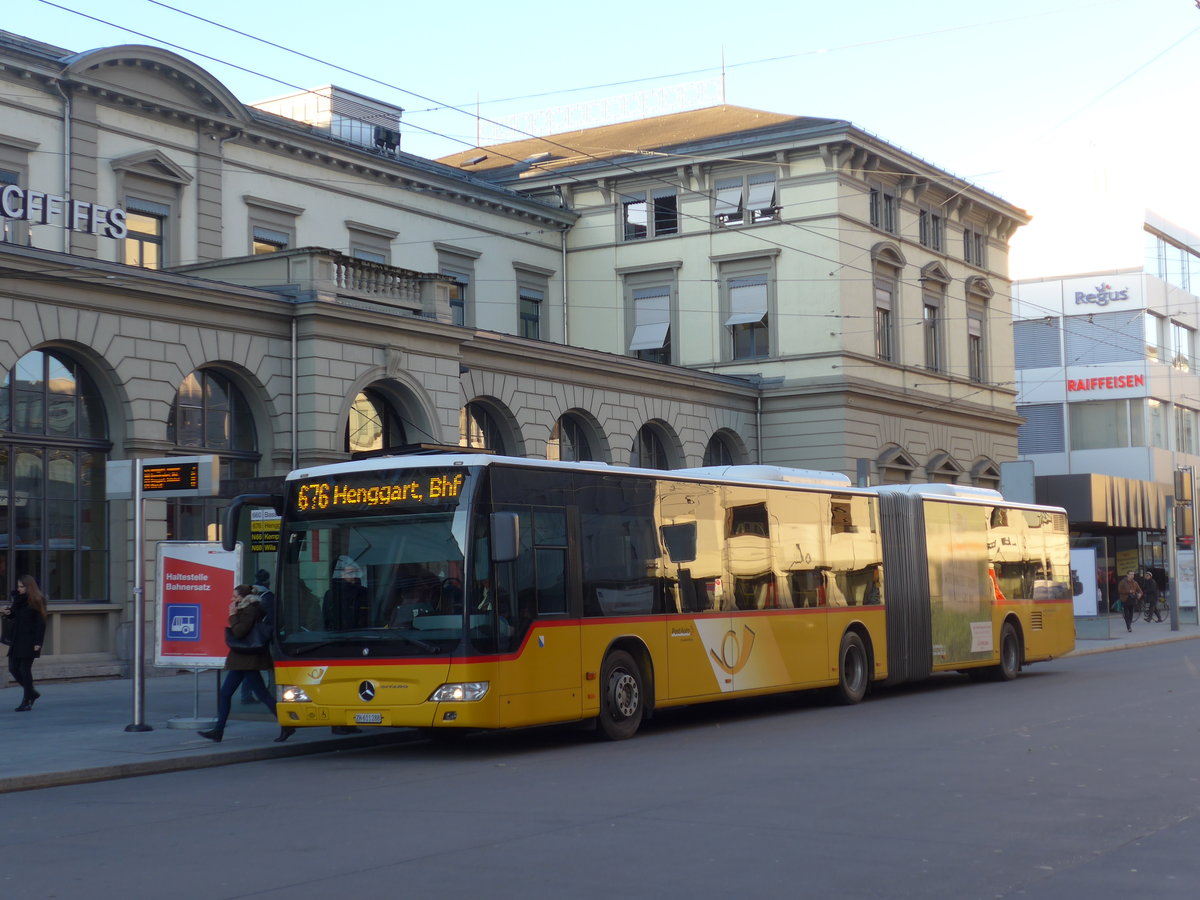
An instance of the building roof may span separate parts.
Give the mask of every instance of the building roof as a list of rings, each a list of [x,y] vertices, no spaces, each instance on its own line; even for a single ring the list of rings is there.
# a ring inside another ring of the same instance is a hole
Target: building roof
[[[797,132],[832,126],[848,127],[850,123],[839,120],[786,115],[736,106],[724,105],[496,144],[464,151],[442,158],[439,162],[489,177],[509,177],[513,167],[526,168],[534,161],[540,170],[565,168],[581,164],[653,151],[661,153],[670,149],[736,135],[739,139],[776,132]]]

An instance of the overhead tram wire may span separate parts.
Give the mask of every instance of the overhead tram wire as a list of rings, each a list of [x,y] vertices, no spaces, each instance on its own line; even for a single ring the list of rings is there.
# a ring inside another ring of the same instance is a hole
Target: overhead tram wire
[[[499,122],[473,113],[468,109],[441,103],[437,100],[419,93],[345,67],[284,46],[277,43],[191,12],[174,7],[159,0],[148,0],[148,2],[177,13],[238,35],[313,62],[331,67],[336,70],[432,103],[446,109],[450,109],[499,127],[508,127]],[[599,162],[606,162],[631,174],[645,176],[636,169],[554,141],[542,136],[535,135],[515,128],[507,129],[528,138],[539,140],[550,146]],[[810,256],[846,268],[848,264],[826,257],[809,250],[793,247],[759,235],[754,235],[755,240],[774,246]],[[670,186],[709,200],[713,200],[713,195],[707,192],[692,189],[652,176],[646,180]],[[438,136],[474,148],[472,143],[419,126],[413,126],[426,133]],[[964,184],[963,190],[973,186],[962,178],[953,178],[954,182]],[[495,151],[498,155],[516,162],[524,162],[506,154]],[[567,178],[578,183],[584,180],[563,172]],[[797,223],[780,223],[803,230],[808,230]],[[707,222],[709,218],[692,215],[688,217]],[[279,82],[303,91],[307,89],[297,87],[279,79]],[[39,0],[48,5],[59,6],[49,0]],[[261,77],[272,78],[263,73],[251,72]],[[870,270],[858,269],[866,274]],[[91,16],[87,16],[98,21],[104,21]],[[115,23],[105,23],[120,28]],[[535,164],[531,168],[541,168]],[[244,71],[251,71],[237,66]],[[936,181],[941,179],[930,179]]]
[[[48,0],[38,0],[48,5],[79,15],[97,22],[147,39],[156,41],[188,53],[192,53],[205,59],[278,83],[302,92],[307,92],[307,89],[270,75],[193,50],[137,31],[97,17],[61,6]],[[430,102],[438,102],[424,96],[338,65],[321,60],[221,24],[170,6],[157,0],[148,1],[165,8],[197,19],[246,37],[294,54],[318,63],[328,65],[338,70],[426,100]],[[752,231],[745,231],[741,233],[751,235],[757,240],[771,246],[790,250],[806,256],[835,264],[835,268],[848,269],[862,273],[866,279],[874,276],[874,270],[826,257],[809,250],[795,247],[767,238]],[[1196,29],[1167,48],[1103,93],[1092,100],[1089,105],[1152,63],[1200,29]],[[680,189],[692,194],[711,200],[713,196],[707,192],[693,190],[658,178],[648,178],[647,181],[659,183]],[[526,135],[532,138],[543,140],[547,143],[578,155],[601,161],[600,157],[533,135]],[[470,147],[475,147],[472,143],[443,134],[434,130],[410,123],[416,129]],[[835,242],[848,246],[865,254],[869,252],[869,248],[858,246],[843,238],[832,238]],[[823,317],[839,318],[845,320],[856,318],[867,320],[870,316],[852,316],[834,313],[821,313]],[[811,234],[819,234],[812,227],[790,222],[780,222]],[[964,179],[951,176],[943,181],[966,185],[966,189],[972,185]],[[899,279],[899,283],[919,288],[921,279]],[[633,174],[645,177],[643,173],[624,165],[616,164],[617,168],[622,168]],[[708,223],[709,217],[703,216],[687,215],[688,218]],[[517,163],[522,161],[502,153],[496,154]],[[581,182],[584,180],[563,172],[569,180]],[[474,116],[470,111],[454,108],[461,113]],[[931,181],[939,182],[944,180],[931,177]],[[1009,315],[1010,322],[1014,321],[1010,310]],[[1011,294],[1006,297],[1010,302],[1013,298]],[[521,133],[519,129],[510,129]],[[703,283],[710,283],[707,278]],[[904,323],[900,323],[900,327],[904,327]],[[914,323],[920,322],[914,318]],[[686,215],[680,212],[681,217]],[[1071,115],[1077,115],[1079,111]]]
[[[147,0],[164,8],[269,46],[334,69],[436,104],[438,101],[421,94],[301,52],[190,12],[173,7],[158,0]],[[148,35],[104,19],[64,7],[49,0],[38,0],[43,3],[144,38],[156,41],[177,49],[289,87],[307,93],[308,89],[269,75]],[[508,129],[576,155],[608,164],[644,178],[649,182],[662,184],[711,201],[714,196],[706,191],[695,190],[654,176],[648,177],[632,167],[516,129]],[[773,247],[790,250],[800,254],[834,264],[834,270],[849,268],[872,277],[873,270],[824,256],[809,249],[795,247],[750,231],[743,231],[755,240]],[[412,125],[415,129],[473,148],[475,144],[417,125]],[[934,182],[946,182],[947,186],[962,185],[962,191],[973,186],[964,179],[951,176],[947,179],[931,178]],[[810,228],[794,222],[779,222],[810,234],[816,233]],[[841,238],[832,238],[835,242],[843,244],[864,253],[868,251]],[[518,163],[523,161],[489,147],[495,155]],[[709,217],[680,213],[678,214],[697,221],[709,222]],[[561,174],[574,183],[587,183],[582,179],[567,173]],[[446,106],[446,107],[476,118],[469,110]],[[502,127],[508,127],[483,117],[481,120]],[[531,168],[541,168],[535,164]]]
[[[437,100],[347,68],[309,55],[187,11],[178,9],[158,0],[147,0],[164,8],[314,62],[436,104]],[[43,4],[78,15],[96,22],[176,49],[303,92],[308,89],[271,75],[194,50],[77,10],[71,9],[49,0],[38,0]],[[579,156],[607,163],[653,183],[657,182],[709,200],[714,198],[709,192],[696,190],[645,174],[631,167],[516,129],[508,129]],[[811,258],[834,264],[835,269],[848,269],[859,272],[866,278],[874,277],[873,269],[831,258],[805,248],[795,247],[764,236],[751,229],[739,232],[772,247],[789,250]],[[843,238],[821,235],[810,226],[792,222],[778,223],[830,240],[866,254],[870,248],[858,246]],[[421,126],[410,123],[412,127],[425,133],[473,148],[473,143]],[[973,186],[961,178],[950,176],[946,179],[930,178],[935,182],[945,182],[946,186],[965,185],[964,190]],[[920,288],[920,278],[900,279],[898,283]],[[680,216],[708,223],[709,217],[680,212]],[[561,173],[565,178],[577,183],[589,183],[568,173]],[[444,105],[442,106],[475,117],[470,110]],[[499,156],[514,162],[524,162],[490,148]],[[488,123],[506,127],[500,123],[484,118]]]

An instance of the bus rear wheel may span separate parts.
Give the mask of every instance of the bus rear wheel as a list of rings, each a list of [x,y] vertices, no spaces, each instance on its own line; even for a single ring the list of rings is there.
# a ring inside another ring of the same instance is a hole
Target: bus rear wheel
[[[1021,666],[1021,644],[1016,630],[1011,622],[1006,622],[1002,628],[1000,639],[1000,660],[995,672],[999,681],[1011,681],[1018,676]]]
[[[852,631],[843,635],[839,651],[839,682],[835,691],[835,697],[839,703],[849,705],[858,703],[865,697],[869,681],[869,659],[861,637]]]
[[[597,735],[606,740],[621,740],[631,738],[637,731],[644,715],[644,696],[642,674],[631,654],[621,650],[614,650],[605,658],[601,671],[601,701]]]

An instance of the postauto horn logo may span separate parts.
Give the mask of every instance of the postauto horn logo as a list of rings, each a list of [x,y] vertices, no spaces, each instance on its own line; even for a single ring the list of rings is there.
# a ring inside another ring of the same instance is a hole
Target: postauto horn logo
[[[1102,283],[1097,285],[1094,293],[1088,293],[1079,291],[1075,292],[1075,301],[1076,305],[1091,304],[1103,307],[1112,302],[1124,301],[1129,299],[1129,289],[1114,290],[1110,284]]]

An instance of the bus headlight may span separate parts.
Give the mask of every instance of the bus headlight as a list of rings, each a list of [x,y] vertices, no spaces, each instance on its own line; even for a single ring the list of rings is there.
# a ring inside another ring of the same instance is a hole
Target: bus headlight
[[[277,697],[280,702],[311,702],[311,699],[305,690],[301,686],[285,685],[277,685]]]
[[[486,694],[490,686],[490,682],[467,682],[459,683],[444,684],[434,691],[429,700],[436,702],[472,702],[481,700]]]

